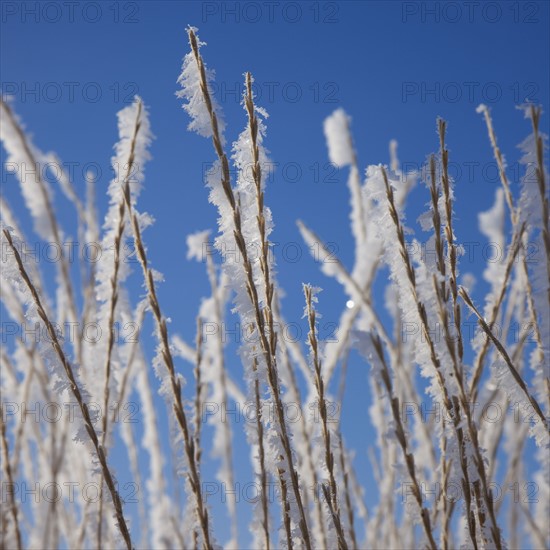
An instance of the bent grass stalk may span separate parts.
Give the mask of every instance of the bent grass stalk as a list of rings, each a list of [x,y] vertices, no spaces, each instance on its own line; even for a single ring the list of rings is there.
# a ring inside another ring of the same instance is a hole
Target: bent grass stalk
[[[503,345],[493,332],[483,317],[473,303],[470,297],[465,289],[462,286],[459,290],[459,294],[466,304],[478,319],[479,326],[483,329],[488,338],[495,346],[504,360],[511,375],[532,406],[538,417],[545,427],[547,432],[550,434],[550,428],[549,423],[544,414],[541,407],[536,399],[532,396],[523,379],[511,359],[508,353]]]
[[[506,295],[507,285],[514,266],[514,262],[519,252],[525,228],[525,223],[520,226],[516,226],[516,230],[514,231],[513,240],[508,250],[506,261],[504,277],[500,286],[498,296],[492,307],[488,325],[489,329],[496,323],[500,309]],[[489,340],[486,339],[475,359],[472,379],[470,385],[470,394],[474,402],[478,392],[478,386],[482,376],[484,365],[484,361],[489,348]]]
[[[119,529],[126,545],[128,550],[132,549],[131,536],[123,512],[121,499],[115,485],[114,478],[108,466],[103,447],[100,442],[92,421],[87,405],[84,401],[81,391],[76,381],[72,367],[68,360],[58,339],[56,331],[43,306],[35,287],[29,278],[18,250],[14,245],[11,234],[7,229],[3,229],[3,233],[14,256],[21,276],[28,290],[31,294],[39,316],[46,327],[52,346],[63,367],[70,384],[71,391],[77,402],[82,415],[86,429],[100,463],[102,474],[112,497]]]
[[[4,110],[9,122],[15,129],[28,162],[35,176],[42,199],[44,202],[47,216],[53,238],[61,253],[60,271],[62,280],[64,285],[69,306],[69,311],[72,318],[71,321],[77,323],[79,318],[78,316],[73,286],[70,276],[70,271],[61,236],[62,234],[53,206],[44,181],[41,174],[42,170],[41,165],[35,157],[32,151],[26,136],[16,119],[10,107],[7,103],[0,99],[0,109]],[[74,343],[78,357],[80,357],[80,341],[76,338]]]

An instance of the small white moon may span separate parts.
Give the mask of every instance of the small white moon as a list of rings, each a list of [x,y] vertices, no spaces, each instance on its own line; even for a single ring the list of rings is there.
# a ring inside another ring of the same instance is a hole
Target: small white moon
[[[353,300],[348,300],[346,303],[346,307],[349,309],[351,309],[353,308],[355,304]]]

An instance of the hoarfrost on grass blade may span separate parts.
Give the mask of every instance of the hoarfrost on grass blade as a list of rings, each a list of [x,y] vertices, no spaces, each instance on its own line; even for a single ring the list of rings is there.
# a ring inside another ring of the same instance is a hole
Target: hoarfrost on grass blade
[[[338,167],[342,167],[353,163],[353,152],[351,144],[351,137],[349,131],[350,117],[346,114],[344,110],[340,108],[333,112],[333,114],[326,118],[324,124],[324,131],[328,147],[330,160]]]
[[[54,230],[48,208],[48,201],[51,202],[53,195],[50,185],[42,176],[44,166],[49,158],[33,144],[30,138],[20,131],[23,127],[19,117],[12,111],[9,98],[7,102],[0,101],[0,139],[7,153],[5,161],[5,169],[9,172],[14,172],[20,183],[21,192],[33,219],[35,232],[45,241],[54,241]]]
[[[176,93],[176,96],[185,100],[183,107],[187,113],[191,118],[188,129],[195,132],[204,137],[212,137],[212,127],[209,113],[202,94],[200,73],[193,52],[190,52],[183,58],[182,71],[177,81],[183,89]],[[213,97],[211,93],[212,101],[212,105],[217,118],[218,126],[222,140],[225,128],[225,125],[218,102]],[[208,85],[211,92],[211,87],[215,79],[215,72],[205,67],[204,68]],[[207,43],[199,40],[197,35],[197,44],[199,49]],[[196,33],[198,29],[194,27],[189,27]]]

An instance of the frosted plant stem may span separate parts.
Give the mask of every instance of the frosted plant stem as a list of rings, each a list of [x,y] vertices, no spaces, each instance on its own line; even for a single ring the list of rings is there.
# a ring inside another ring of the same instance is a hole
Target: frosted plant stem
[[[116,422],[116,419],[119,418],[121,406],[124,402],[125,397],[129,383],[130,377],[139,347],[139,338],[137,338],[132,343],[131,349],[120,385],[120,389],[117,403],[113,410],[112,422]],[[141,327],[143,326],[143,322],[145,315],[145,308],[139,307],[138,309],[136,321],[136,326]]]
[[[298,475],[295,468],[280,392],[279,381],[275,356],[276,332],[271,332],[269,340],[266,334],[264,313],[260,310],[260,302],[257,289],[253,277],[253,272],[246,248],[241,226],[241,213],[236,201],[230,181],[229,165],[227,157],[224,153],[219,133],[217,118],[213,108],[208,88],[204,64],[200,55],[196,37],[192,29],[189,29],[189,40],[199,71],[202,94],[210,117],[212,128],[212,138],[214,147],[222,166],[222,176],[221,181],[223,190],[233,213],[235,241],[243,260],[243,267],[246,277],[247,291],[253,307],[263,355],[266,361],[267,376],[271,392],[274,400],[280,438],[282,443],[289,469],[289,474],[299,514],[299,527],[307,549],[311,550],[311,540],[299,486]],[[274,289],[271,285],[271,290],[266,289],[271,295]]]
[[[540,113],[540,108],[531,107],[530,111],[536,145],[537,166],[536,173],[541,202],[543,226],[543,240],[546,253],[548,278],[550,282],[550,246],[549,213],[543,158],[544,149],[542,140],[538,132]],[[486,123],[493,152],[499,168],[500,181],[504,189],[510,212],[510,218],[513,228],[518,224],[518,211],[514,206],[506,171],[503,157],[497,142],[489,110],[485,105],[480,105],[477,111],[483,113]],[[525,255],[521,255],[521,264],[526,286],[526,295],[530,318],[533,326],[539,355],[540,363],[544,363],[544,349],[531,282]],[[550,382],[547,378],[548,392],[550,401]],[[550,283],[549,283],[548,294],[550,304]],[[488,345],[487,339],[484,345]]]
[[[436,266],[438,271],[441,276],[440,283],[435,285],[435,289],[440,303],[446,304],[448,300],[448,291],[446,283],[446,266],[443,240],[441,237],[441,219],[439,207],[439,192],[437,187],[435,158],[432,154],[429,161],[430,179],[430,195],[432,207],[432,220],[434,229],[436,258]],[[441,465],[443,481],[443,488],[439,494],[439,498],[443,511],[443,515],[441,533],[441,543],[444,550],[447,550],[449,546],[449,533],[450,521],[453,509],[449,504],[447,497],[447,489],[451,466],[452,461],[447,459],[446,454],[447,442],[443,429],[443,434],[441,438],[442,453],[441,460]],[[442,307],[441,311],[448,344],[451,342],[449,331],[449,318],[446,307]],[[448,345],[449,350],[454,361],[456,362],[456,351],[454,345]],[[436,523],[437,515],[439,508],[436,506],[433,522]]]
[[[264,194],[262,188],[262,173],[259,157],[258,134],[258,121],[256,117],[253,99],[251,74],[247,71],[246,76],[246,89],[245,104],[248,116],[250,139],[253,163],[252,170],[252,175],[255,184],[257,207],[258,212],[257,217],[257,223],[261,241],[261,253],[260,264],[262,273],[264,277],[265,289],[265,306],[263,313],[268,326],[270,337],[269,346],[270,344],[272,361],[275,361],[277,340],[274,324],[273,305],[274,290],[275,288],[270,278],[269,251],[269,244],[266,237],[266,223],[264,213]],[[294,468],[291,461],[289,460],[290,467]],[[300,502],[299,506],[300,508],[304,505]],[[292,478],[296,475],[293,471]]]
[[[515,207],[508,180],[505,167],[504,158],[498,145],[497,140],[489,110],[486,105],[481,104],[476,111],[482,113],[487,127],[490,142],[493,150],[493,154],[498,166],[500,180],[502,185],[509,210],[512,227],[516,228],[518,220],[518,213]],[[477,384],[482,371],[484,359],[488,344],[488,340],[486,340],[479,355],[476,359],[476,366],[472,382],[471,391],[475,400],[477,396]],[[495,304],[489,327],[495,322],[501,302],[504,296],[505,283],[502,284],[499,300]],[[506,269],[505,276],[507,282],[512,265],[508,261]],[[532,302],[532,296],[529,288],[527,294],[529,300]],[[524,267],[528,282],[529,280],[526,264]],[[538,325],[535,314],[535,325],[538,331]]]
[[[254,379],[254,392],[256,412],[256,425],[258,441],[261,488],[262,514],[263,514],[262,523],[262,527],[264,534],[265,546],[265,550],[270,550],[269,519],[269,510],[267,496],[267,473],[265,465],[264,436],[264,432],[262,420],[262,411],[261,407],[259,383],[257,376],[257,371],[258,365],[255,357],[253,360],[253,370],[255,374]]]
[[[519,499],[518,503],[521,510],[524,514],[534,535],[538,542],[541,548],[547,548],[547,539],[545,534],[541,531],[539,526],[535,522],[529,509],[521,499]]]
[[[220,285],[218,285],[215,265],[211,255],[206,254],[207,271],[214,303],[215,315],[217,326],[221,327],[223,323],[223,316],[222,305],[220,297]],[[219,329],[216,340],[218,359],[220,361],[219,370],[219,374],[221,390],[221,406],[227,404],[228,400],[227,377],[224,353],[224,347],[222,331]],[[222,422],[222,428],[225,432],[225,455],[222,459],[226,461],[226,466],[228,474],[228,485],[234,486],[233,448],[232,441],[232,432],[230,422]],[[232,540],[238,541],[238,524],[236,512],[236,507],[230,506],[228,498],[228,510],[231,518]]]
[[[430,155],[430,197],[432,205],[432,221],[434,228],[436,260],[436,266],[441,278],[439,284],[435,283],[435,291],[440,304],[447,304],[449,298],[448,294],[446,274],[445,251],[443,240],[441,236],[441,216],[439,210],[439,192],[437,186],[435,160],[434,155]],[[445,429],[441,438],[441,466],[443,481],[443,487],[439,495],[443,511],[443,516],[441,534],[441,543],[444,550],[449,547],[449,526],[452,509],[450,509],[447,497],[447,489],[452,461],[446,457],[447,441],[445,437]],[[449,329],[449,317],[446,306],[440,308],[448,348],[454,363],[456,364],[456,349],[452,342]],[[436,506],[433,522],[435,524],[439,508]]]
[[[37,183],[46,209],[46,213],[53,237],[58,248],[61,252],[61,259],[60,263],[61,275],[67,296],[72,322],[77,323],[79,318],[77,311],[73,286],[71,282],[67,260],[61,240],[61,233],[49,194],[40,173],[39,163],[34,156],[25,134],[16,119],[11,109],[8,104],[0,99],[0,108],[3,108],[13,128],[15,129],[29,163],[33,166]],[[74,339],[74,343],[76,354],[78,357],[80,353],[80,343],[79,339]]]
[[[448,483],[450,475],[452,463],[452,459],[447,459],[446,452],[447,441],[443,436],[442,446],[442,483],[443,487],[440,498],[442,499],[443,513],[441,532],[441,545],[444,550],[448,550],[452,542],[450,531],[450,526],[452,515],[454,510],[455,502],[453,501],[449,503],[447,493]]]
[[[519,472],[518,471],[518,465],[520,464],[521,456],[527,440],[528,430],[523,426],[519,431],[520,439],[519,437],[517,447],[508,461],[506,472],[502,485],[503,486],[508,486],[508,483],[518,479]],[[497,513],[499,512],[505,499],[500,499],[495,506]],[[517,548],[517,545],[511,545],[511,548]]]
[[[293,550],[294,546],[292,536],[292,531],[290,513],[290,506],[288,498],[288,492],[287,483],[284,477],[285,469],[278,467],[278,473],[281,490],[281,501],[283,521],[285,532],[287,547],[288,550]],[[280,456],[281,462],[284,457]]]
[[[162,314],[157,296],[153,273],[149,267],[144,245],[141,236],[141,231],[137,215],[133,210],[131,200],[129,180],[125,180],[123,195],[131,222],[136,253],[143,272],[146,286],[149,305],[154,316],[158,332],[159,344],[162,350],[162,357],[170,378],[170,385],[172,393],[174,413],[183,436],[184,446],[189,469],[189,480],[195,499],[196,509],[203,538],[203,545],[205,549],[212,550],[212,546],[210,541],[208,513],[203,503],[199,468],[196,462],[194,444],[190,432],[187,418],[184,409],[181,391],[181,383],[176,374],[172,353],[170,348],[166,320]],[[136,135],[139,130],[142,105],[139,101],[136,125]]]
[[[318,488],[318,475],[314,463],[313,452],[311,438],[305,419],[305,415],[300,415],[301,436],[305,442],[306,448],[307,466],[311,472],[314,488]],[[292,392],[294,401],[302,407],[303,405],[295,374],[289,356],[289,352],[284,339],[282,339],[281,344],[288,373],[290,382],[289,389]],[[323,516],[322,504],[320,498],[314,498],[318,524],[320,529],[320,536],[322,548],[327,548],[327,539],[325,522]],[[285,323],[282,319],[276,302],[274,310],[279,323]]]
[[[431,524],[430,515],[427,509],[423,506],[422,497],[422,493],[418,479],[415,463],[414,456],[409,450],[401,416],[401,406],[398,398],[395,394],[388,366],[387,365],[382,346],[382,342],[378,336],[371,335],[371,340],[378,359],[382,368],[381,373],[381,377],[387,392],[390,402],[390,406],[395,425],[395,434],[403,453],[409,476],[413,485],[413,495],[418,505],[423,527],[425,533],[431,549],[436,550],[437,546],[433,534],[433,528]]]
[[[446,266],[444,254],[444,247],[441,235],[441,218],[439,210],[439,193],[437,188],[435,159],[431,154],[429,163],[430,171],[430,195],[432,206],[432,220],[434,228],[435,243],[435,247],[437,258],[436,263],[438,271],[442,276],[440,287],[440,294],[444,302],[447,302],[448,298],[446,288]]]
[[[313,297],[313,288],[309,285],[304,285],[304,290],[309,326],[308,341],[311,352],[314,373],[315,385],[319,402],[319,410],[324,443],[325,447],[325,463],[329,474],[330,494],[331,504],[330,508],[338,540],[338,544],[339,550],[347,550],[348,547],[343,530],[338,499],[338,491],[335,477],[334,456],[331,446],[331,436],[328,425],[328,418],[325,395],[324,384],[321,369],[321,362],[319,356],[318,343],[316,333],[316,313],[312,303]]]
[[[457,250],[454,241],[454,233],[452,223],[453,217],[452,206],[452,200],[450,186],[450,180],[448,172],[448,151],[445,146],[445,142],[446,122],[442,119],[438,119],[438,126],[440,141],[440,151],[442,163],[442,184],[445,207],[446,221],[444,231],[447,243],[449,266],[450,264],[449,284],[451,291],[453,306],[454,323],[456,328],[458,357],[458,367],[462,372],[462,363],[464,350],[461,326],[461,313],[460,306],[457,299]]]
[[[541,363],[544,361],[544,347],[537,315],[537,310],[535,303],[534,295],[530,277],[527,266],[526,256],[522,253],[521,258],[521,264],[522,270],[525,280],[527,305],[528,307],[530,319],[532,325],[535,338]]]
[[[478,431],[472,415],[464,383],[463,372],[461,368],[460,360],[456,355],[452,337],[449,330],[448,315],[444,304],[440,296],[437,292],[438,284],[434,275],[434,286],[438,302],[438,307],[439,313],[445,332],[445,341],[451,357],[454,376],[456,380],[458,389],[458,401],[466,418],[468,434],[474,450],[474,462],[481,481],[483,493],[483,498],[492,523],[496,524],[496,517],[493,503],[493,499],[489,491],[489,480],[485,467],[485,462],[480,448]],[[484,518],[481,511],[478,506],[478,513],[480,524],[484,525]],[[478,490],[474,482],[474,489],[477,494]],[[460,407],[455,407],[457,413]]]
[[[14,244],[10,233],[5,228],[3,232],[13,253],[21,275],[27,287],[31,294],[39,316],[45,325],[52,345],[64,369],[70,383],[70,387],[82,414],[87,432],[93,445],[101,466],[101,470],[112,497],[119,528],[128,549],[131,550],[132,546],[130,534],[123,513],[121,500],[115,485],[114,479],[108,466],[103,447],[99,440],[89,413],[88,407],[85,403],[73,372],[73,368],[66,357],[59,341],[54,327],[46,313],[36,290],[28,276],[19,253]]]
[[[121,199],[118,206],[118,223],[113,243],[114,253],[113,272],[110,279],[111,293],[109,304],[109,313],[107,331],[108,338],[107,343],[107,349],[104,368],[103,409],[104,413],[102,417],[102,431],[101,444],[105,448],[106,439],[108,430],[108,409],[110,394],[111,364],[111,360],[115,337],[114,325],[116,314],[116,308],[118,300],[118,291],[121,245],[126,223],[126,207],[124,198]],[[140,127],[139,122],[141,111],[139,108],[138,113],[130,148],[127,164],[127,169],[121,184],[124,188],[128,183],[134,168],[135,162],[135,154],[136,144]],[[103,502],[101,496],[103,489],[103,484],[101,481],[100,488],[99,511],[97,538],[97,546],[99,550],[102,546]]]
[[[83,203],[77,194],[71,179],[66,172],[60,159],[53,153],[49,153],[47,157],[51,157],[51,163],[55,165],[56,169],[56,178],[60,186],[62,191],[69,200],[74,205],[77,217],[77,233],[79,241],[82,243],[86,242],[86,236],[85,229],[87,222],[87,213]],[[85,282],[89,282],[93,292],[93,278],[88,278],[86,267],[87,262],[83,254],[79,264],[80,270],[80,279],[83,290],[84,303],[82,311],[82,327],[79,329],[80,333],[80,340],[84,339],[84,333],[86,325],[85,313],[88,306],[87,302],[89,298],[90,287]],[[83,347],[81,344],[78,349],[78,363],[82,364],[83,356],[82,358]],[[92,274],[94,269],[94,263],[91,261],[91,268]]]
[[[10,485],[10,487],[15,488],[14,480],[13,478],[9,453],[9,449],[6,432],[6,425],[4,419],[4,412],[0,416],[0,429],[1,437],[3,462],[7,481]],[[9,497],[9,510],[12,517],[17,547],[18,550],[22,550],[22,543],[18,517],[18,511],[15,499],[15,490],[7,490]],[[2,406],[2,412],[4,409],[3,404]]]
[[[124,235],[126,207],[124,198],[122,198],[118,207],[118,223],[116,233],[114,240],[114,252],[113,273],[110,279],[111,287],[111,295],[109,305],[108,330],[107,352],[105,360],[104,371],[105,382],[104,383],[104,411],[108,411],[108,405],[110,393],[109,386],[111,371],[111,360],[115,337],[114,331],[114,327],[116,312],[116,307],[118,300],[118,277],[120,265],[120,255],[122,239]],[[135,163],[135,147],[140,126],[139,121],[141,110],[138,110],[138,118],[135,125],[133,138],[130,147],[130,153],[128,159],[126,174],[122,183],[123,187],[127,185]],[[102,443],[104,444],[108,426],[108,415],[104,413],[102,431],[103,429]]]
[[[490,141],[499,172],[499,176],[502,183],[507,204],[509,209],[513,226],[517,223],[517,212],[514,206],[511,190],[506,173],[504,159],[497,143],[497,139],[494,130],[489,110],[486,105],[480,105],[477,110],[483,114],[487,128]]]
[[[344,453],[344,448],[341,433],[339,436],[339,443],[340,465],[343,477],[344,485],[344,490],[346,510],[348,518],[350,535],[353,549],[358,548],[354,523],[354,516],[353,507],[351,502],[349,482],[349,474]]]
[[[503,187],[510,214],[510,220],[514,229],[514,235],[513,240],[520,246],[522,240],[516,241],[518,223],[518,209],[515,208],[505,168],[504,159],[497,142],[497,140],[489,110],[485,105],[480,105],[476,111],[483,113],[487,127],[490,141],[499,171],[500,180]],[[541,334],[534,301],[532,288],[526,262],[525,256],[522,256],[521,262],[526,282],[526,293],[530,315],[534,330],[541,361],[544,361],[544,355]],[[543,220],[546,220],[547,238],[545,242],[547,252],[548,271],[550,279],[550,238],[548,234],[548,198],[546,197],[544,171],[542,155],[543,150],[541,150],[540,162],[537,168],[537,178],[541,195],[541,204],[543,211]],[[477,386],[482,371],[484,358],[490,341],[486,339],[481,350],[476,359],[476,366],[472,382],[471,391],[474,402],[477,395]],[[492,315],[488,326],[492,327],[496,319],[500,305],[511,269],[511,265],[515,258],[515,253],[512,258],[508,258],[505,275],[505,279],[502,284],[499,300],[495,303]],[[537,162],[539,161],[538,148],[538,119],[535,114],[536,110],[532,106],[531,113],[537,148]],[[524,229],[523,225],[520,231],[523,235]],[[533,117],[537,118],[536,124]]]
[[[194,374],[196,383],[195,400],[194,407],[195,405],[195,429],[194,440],[196,463],[200,466],[202,450],[201,447],[201,432],[202,422],[201,418],[202,396],[204,385],[202,381],[202,358],[203,336],[203,323],[201,318],[197,317],[196,323],[197,327],[196,342],[196,354]]]
[[[533,407],[537,415],[550,435],[550,427],[548,422],[544,415],[540,406],[537,401],[530,393],[523,379],[512,362],[505,348],[495,335],[473,303],[466,290],[462,286],[458,292],[466,304],[478,319],[479,324],[488,337],[493,343],[504,360],[510,373],[518,385]]]
[[[544,145],[542,137],[539,133],[539,124],[541,112],[540,106],[537,108],[531,105],[530,112],[536,147],[536,155],[537,161],[536,174],[539,193],[540,194],[542,215],[542,238],[544,245],[546,260],[546,264],[548,279],[550,282],[550,214],[548,193],[545,175],[544,162]],[[547,283],[547,290],[548,302],[550,306],[550,284]]]
[[[536,173],[538,188],[541,199],[542,219],[542,238],[546,252],[548,280],[550,281],[550,251],[549,208],[543,159],[544,149],[543,142],[538,130],[540,117],[540,108],[531,105],[530,112],[535,141],[537,162]],[[489,110],[485,105],[480,105],[477,111],[483,113],[487,126],[490,140],[499,169],[499,175],[509,207],[512,226],[516,227],[518,220],[518,210],[514,206],[502,154],[498,146]],[[530,318],[534,328],[534,332],[538,350],[540,363],[544,365],[544,349],[533,291],[525,255],[521,256],[521,264],[526,286],[526,295]],[[550,401],[550,380],[546,378],[547,392]],[[548,289],[548,299],[550,305],[550,283]],[[489,345],[487,339],[484,345]]]
[[[393,190],[389,183],[385,169],[381,168],[384,181],[390,215],[395,226],[401,255],[409,282],[412,295],[417,307],[417,312],[422,326],[422,330],[429,349],[430,358],[435,370],[437,379],[442,395],[445,408],[451,416],[457,437],[463,480],[463,486],[466,508],[466,515],[470,538],[475,550],[477,550],[476,529],[475,518],[472,505],[467,459],[464,446],[465,445],[463,431],[459,425],[460,417],[457,400],[451,401],[441,369],[441,365],[429,330],[427,314],[424,304],[420,301],[416,287],[416,276],[405,242],[404,232],[395,204]],[[500,533],[495,521],[491,529],[498,549],[500,550]]]
[[[516,226],[514,233],[513,240],[508,250],[504,276],[499,291],[498,296],[492,308],[488,323],[489,329],[496,323],[500,308],[503,302],[510,277],[515,260],[519,252],[525,228],[525,223],[520,226]],[[484,365],[484,361],[489,348],[489,341],[487,338],[476,356],[474,369],[469,391],[471,397],[471,401],[475,403],[478,393],[478,387],[482,374]]]
[[[52,499],[48,512],[48,519],[46,523],[46,531],[44,537],[44,547],[58,548],[59,544],[59,523],[60,507],[57,499]],[[50,443],[51,451],[51,478],[53,483],[57,483],[63,462],[68,433],[66,428],[61,435],[61,442],[59,450],[56,450],[56,434],[54,429],[51,433]],[[46,535],[50,535],[51,531],[51,537]]]
[[[349,466],[349,479],[353,493],[356,503],[357,508],[359,508],[359,515],[364,518],[365,522],[367,521],[369,516],[369,512],[367,507],[364,502],[362,496],[362,488],[359,483],[355,472],[352,464],[350,461]]]

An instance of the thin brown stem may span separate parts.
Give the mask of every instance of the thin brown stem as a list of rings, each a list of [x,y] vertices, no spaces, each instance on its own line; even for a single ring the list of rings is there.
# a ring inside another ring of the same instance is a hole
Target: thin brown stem
[[[395,434],[402,451],[408,473],[412,483],[412,491],[420,512],[423,528],[431,549],[436,550],[437,546],[434,537],[429,511],[424,506],[422,500],[422,493],[417,473],[414,456],[409,449],[408,442],[402,420],[400,400],[395,394],[389,369],[385,358],[381,340],[378,335],[371,335],[371,340],[379,362],[381,366],[381,377],[389,398],[391,411],[395,425]]]
[[[462,363],[464,350],[461,326],[461,313],[460,306],[457,299],[457,248],[454,241],[454,234],[452,222],[453,218],[453,214],[452,210],[453,206],[450,187],[450,179],[448,171],[448,151],[445,146],[445,142],[446,122],[442,119],[438,119],[438,126],[440,141],[440,150],[442,166],[442,184],[445,207],[446,221],[444,231],[447,243],[448,251],[448,259],[450,267],[449,282],[452,297],[454,322],[457,336],[457,346],[459,365],[459,369],[462,370]]]
[[[460,457],[460,462],[463,478],[463,486],[466,508],[466,517],[471,541],[475,549],[477,549],[476,526],[471,497],[470,482],[463,430],[460,424],[460,419],[458,399],[454,398],[451,400],[442,370],[440,360],[437,354],[430,332],[427,313],[424,305],[418,295],[416,284],[416,276],[409,253],[406,246],[404,231],[395,203],[393,190],[387,177],[386,171],[382,167],[382,173],[384,181],[390,216],[395,226],[400,250],[400,254],[404,264],[412,295],[417,308],[417,312],[419,317],[424,338],[428,346],[431,361],[435,369],[436,378],[442,394],[444,406],[452,418],[457,439]],[[501,549],[500,538],[500,533],[493,514],[490,514],[492,524],[491,529],[497,548]],[[490,496],[485,487],[484,494],[488,509],[491,504]],[[480,514],[480,519],[485,519]]]
[[[480,105],[477,110],[483,114],[487,128],[490,141],[499,172],[499,176],[503,187],[506,200],[510,213],[512,224],[515,225],[517,221],[517,212],[514,206],[514,203],[510,187],[505,168],[504,159],[500,149],[498,146],[496,135],[493,128],[492,119],[488,108],[484,105]]]
[[[253,369],[255,374],[254,379],[254,392],[256,412],[256,425],[258,442],[260,471],[261,492],[262,512],[263,516],[262,521],[262,526],[264,533],[265,549],[270,550],[269,519],[269,510],[267,496],[267,473],[265,465],[264,432],[262,418],[262,412],[260,396],[259,383],[257,376],[257,361],[254,357],[253,362]]]
[[[195,396],[195,412],[195,429],[194,440],[196,463],[200,466],[202,452],[201,445],[201,429],[202,425],[201,414],[204,386],[202,379],[202,362],[203,332],[203,322],[199,315],[196,322],[197,326],[196,343],[196,354],[194,374],[196,387]]]
[[[123,196],[118,204],[118,221],[113,246],[114,250],[113,273],[110,280],[111,294],[109,304],[107,335],[107,349],[104,368],[103,410],[101,443],[107,453],[106,443],[109,415],[108,410],[110,395],[111,361],[115,337],[114,327],[118,300],[118,279],[121,260],[120,256],[122,240],[126,223],[125,215],[127,210]],[[135,149],[140,128],[139,119],[142,110],[138,108],[138,113],[130,148],[126,171],[122,184],[123,189],[129,181],[135,164]],[[103,499],[99,498],[99,512],[97,536],[97,548],[102,549],[103,505]],[[103,482],[100,486],[100,497],[103,490]]]
[[[9,448],[6,431],[6,424],[4,420],[4,408],[2,404],[2,412],[0,415],[0,429],[2,449],[2,453],[4,468],[6,474],[7,482],[10,488],[6,489],[6,492],[9,496],[9,510],[12,517],[17,547],[18,550],[22,550],[22,542],[20,529],[19,525],[17,504],[15,500],[15,485],[12,473],[11,463],[9,453]]]
[[[18,123],[14,114],[8,104],[0,99],[0,108],[3,108],[19,138],[27,159],[35,175],[35,180],[46,209],[46,213],[52,236],[60,252],[61,256],[60,267],[62,280],[64,285],[70,312],[73,322],[78,322],[78,315],[73,287],[70,276],[68,262],[66,257],[64,244],[61,239],[62,233],[57,220],[51,199],[44,181],[41,175],[42,170],[32,151],[31,147],[24,132]],[[79,357],[80,349],[80,340],[74,339],[75,349]]]
[[[27,288],[31,294],[39,316],[46,328],[52,345],[70,383],[70,388],[79,406],[84,422],[85,427],[100,463],[102,473],[113,500],[118,526],[128,550],[132,548],[131,538],[122,509],[122,502],[115,485],[114,478],[108,466],[104,449],[99,440],[88,409],[74,375],[73,369],[67,358],[59,341],[55,328],[48,317],[37,292],[25,269],[22,259],[17,249],[14,245],[12,237],[9,231],[4,228],[3,233],[14,256],[20,273]]]
[[[222,188],[233,214],[234,230],[234,238],[242,259],[242,263],[246,281],[246,289],[252,304],[262,352],[266,365],[268,383],[273,397],[279,434],[284,452],[284,458],[288,465],[288,472],[299,515],[299,526],[306,548],[311,550],[311,540],[305,511],[300,490],[298,475],[294,465],[294,461],[280,391],[280,386],[275,351],[277,340],[277,332],[271,331],[268,338],[266,327],[270,323],[271,309],[266,307],[264,313],[260,306],[260,300],[254,279],[252,265],[247,250],[242,230],[241,212],[231,186],[228,160],[223,148],[218,125],[217,117],[212,104],[208,87],[205,68],[193,30],[189,29],[188,33],[191,47],[199,70],[202,95],[211,120],[213,145],[222,167],[222,175],[221,180]],[[273,294],[273,285],[271,284],[265,288],[270,304]],[[255,177],[261,177],[261,171],[255,169]]]
[[[508,284],[515,260],[519,252],[525,228],[525,223],[520,226],[516,226],[514,233],[513,240],[508,250],[504,276],[499,289],[497,298],[494,300],[488,323],[489,329],[493,326],[497,320],[501,306],[505,297]],[[471,401],[475,402],[478,392],[478,387],[482,376],[485,358],[489,348],[489,340],[486,340],[482,346],[475,359],[472,379],[470,383],[470,391]]]
[[[532,396],[527,387],[525,382],[512,362],[508,353],[500,341],[495,335],[473,303],[466,290],[461,286],[459,293],[461,297],[469,308],[476,316],[479,324],[488,337],[493,343],[504,360],[510,373],[532,406],[535,412],[550,434],[550,428],[542,410],[536,399]]]
[[[304,285],[304,290],[309,326],[308,341],[312,356],[315,385],[317,393],[323,438],[325,449],[325,463],[329,476],[329,480],[331,504],[330,508],[332,515],[338,539],[338,546],[340,550],[347,550],[348,547],[343,530],[338,499],[338,492],[335,474],[334,456],[331,443],[331,434],[328,424],[328,416],[325,397],[324,380],[323,381],[321,362],[319,356],[319,350],[316,332],[316,313],[312,303],[313,299],[313,288],[309,285]]]
[[[355,531],[353,507],[351,501],[349,482],[349,474],[348,469],[346,466],[346,460],[342,437],[340,434],[339,441],[339,445],[340,465],[343,477],[344,487],[345,502],[348,519],[350,536],[352,541],[352,548],[358,548],[357,540]]]
[[[194,441],[190,432],[187,417],[184,410],[180,379],[177,375],[169,342],[167,325],[159,304],[153,272],[150,268],[141,235],[140,223],[131,201],[130,187],[128,179],[124,184],[123,195],[131,222],[135,249],[144,276],[148,300],[156,324],[157,332],[162,358],[168,372],[171,392],[172,393],[174,414],[183,436],[184,448],[189,469],[188,478],[195,500],[196,509],[201,529],[204,549],[213,550],[210,540],[208,512],[203,501],[199,467],[196,461]],[[138,133],[141,120],[142,105],[139,101],[136,123],[136,133]]]

